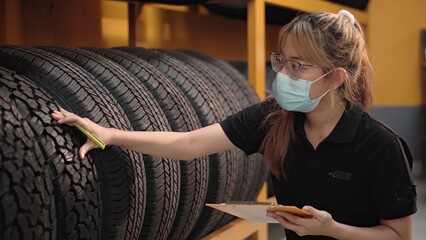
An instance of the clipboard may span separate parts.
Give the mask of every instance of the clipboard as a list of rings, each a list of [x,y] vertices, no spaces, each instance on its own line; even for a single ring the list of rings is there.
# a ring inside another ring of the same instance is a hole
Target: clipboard
[[[267,212],[282,211],[291,213],[300,216],[298,217],[309,218],[313,216],[311,214],[297,207],[293,206],[280,205],[275,203],[267,202],[246,202],[229,202],[217,204],[205,204],[208,206],[246,220],[264,223],[279,223],[276,219],[266,216]]]
[[[277,204],[269,202],[245,202],[230,202],[215,204],[207,204],[205,205],[227,213],[246,220],[265,223],[278,223],[278,221],[273,218],[266,216],[268,209],[273,206],[277,206]]]

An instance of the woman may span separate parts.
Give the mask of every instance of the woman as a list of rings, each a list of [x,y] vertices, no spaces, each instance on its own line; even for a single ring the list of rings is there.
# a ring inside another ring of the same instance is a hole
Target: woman
[[[105,128],[75,115],[63,117],[64,110],[52,112],[52,117],[60,123],[78,123],[99,137],[107,144],[113,144],[142,153],[177,159],[192,159],[237,147],[249,154],[257,152],[263,153],[273,175],[273,184],[278,204],[295,205],[310,213],[314,218],[302,218],[286,212],[267,213],[271,217],[277,219],[286,231],[287,239],[381,239],[386,240],[411,239],[412,216],[416,211],[416,192],[410,174],[411,154],[405,141],[392,131],[366,113],[370,108],[372,100],[372,71],[361,26],[348,11],[342,11],[338,14],[326,13],[301,14],[281,29],[279,41],[279,53],[271,53],[271,64],[277,75],[273,83],[273,97],[229,117],[220,123],[189,132],[132,132]],[[97,146],[90,140],[80,148],[80,158]]]

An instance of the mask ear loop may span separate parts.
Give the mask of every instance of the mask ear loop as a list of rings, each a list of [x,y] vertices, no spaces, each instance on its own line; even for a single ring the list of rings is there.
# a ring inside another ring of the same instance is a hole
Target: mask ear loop
[[[311,99],[312,101],[317,99],[321,99],[330,92],[330,89],[328,89],[324,94],[319,97],[315,99]]]
[[[327,75],[333,71],[335,69],[331,70],[328,72],[324,74],[315,80],[310,83],[311,85],[316,82],[320,80]],[[310,99],[312,100],[321,99],[330,92],[330,87],[326,92],[319,97],[315,99]]]
[[[311,84],[312,84],[318,81],[333,71],[335,71],[333,70],[335,69],[331,70],[321,76],[316,79],[312,81],[311,80]]]

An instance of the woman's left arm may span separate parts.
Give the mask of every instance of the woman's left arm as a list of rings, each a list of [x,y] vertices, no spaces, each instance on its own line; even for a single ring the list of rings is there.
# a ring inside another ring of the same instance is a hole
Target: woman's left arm
[[[380,225],[372,227],[356,227],[336,222],[329,213],[325,211],[321,211],[309,206],[306,206],[302,209],[309,212],[314,216],[311,218],[303,218],[289,213],[283,212],[268,213],[268,216],[275,218],[280,222],[281,226],[296,233],[300,236],[313,235],[319,235],[332,237],[336,239],[343,240],[376,239],[375,240],[412,240],[412,216],[409,216],[397,219],[389,220],[381,220]]]

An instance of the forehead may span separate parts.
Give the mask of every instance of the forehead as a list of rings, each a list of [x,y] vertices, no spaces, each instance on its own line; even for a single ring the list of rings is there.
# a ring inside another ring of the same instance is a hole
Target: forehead
[[[282,42],[282,47],[281,45],[280,53],[287,59],[294,59],[303,60],[300,53],[297,50],[295,46],[291,40],[287,39],[286,40]]]
[[[291,32],[288,35],[281,39],[280,44],[281,46],[280,51],[286,60],[287,59],[296,60],[303,63],[304,62],[312,64],[320,65],[323,63],[319,47],[312,39],[308,38],[303,35],[295,34]]]

